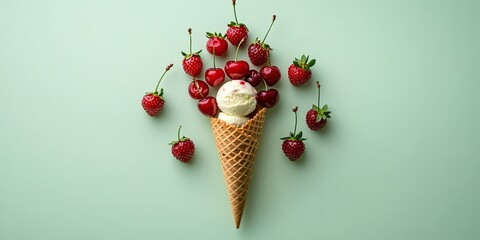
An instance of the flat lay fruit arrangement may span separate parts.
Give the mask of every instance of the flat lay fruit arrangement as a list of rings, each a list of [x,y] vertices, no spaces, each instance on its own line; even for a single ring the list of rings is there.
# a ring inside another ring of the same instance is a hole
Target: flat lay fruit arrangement
[[[181,64],[186,77],[189,81],[187,91],[189,96],[196,102],[199,113],[209,118],[231,205],[235,226],[239,228],[255,163],[256,155],[259,147],[267,112],[278,105],[279,101],[293,101],[297,99],[282,99],[279,91],[275,88],[282,78],[282,71],[286,71],[291,86],[288,90],[294,91],[298,87],[308,88],[312,85],[308,83],[312,76],[312,69],[317,61],[304,54],[299,58],[295,58],[287,70],[272,64],[271,57],[274,50],[265,42],[277,18],[276,14],[272,16],[270,25],[261,41],[258,37],[253,41],[249,42],[249,29],[245,24],[238,21],[236,7],[237,0],[232,0],[234,20],[227,24],[226,32],[205,32],[206,40],[205,45],[192,42],[193,29],[188,27],[189,45],[188,52],[180,51],[183,57]],[[301,158],[306,150],[303,131],[297,131],[298,119],[297,113],[299,108],[297,106],[292,109],[295,115],[294,131],[289,133],[287,137],[280,137],[283,142],[279,146],[288,160],[294,162]],[[331,112],[326,104],[320,107],[320,82],[316,80],[317,96],[317,102],[306,112],[305,121],[308,128],[313,131],[318,131],[326,127],[327,121],[331,116]],[[160,83],[173,64],[169,64],[164,71],[153,92],[147,92],[141,102],[143,108],[149,116],[154,117],[161,111],[165,103],[163,96],[163,88],[158,90]],[[188,163],[194,158],[195,144],[190,138],[180,136],[181,125],[177,133],[177,140],[170,142],[172,155],[181,162]],[[211,64],[204,62],[205,56],[201,57],[202,49],[193,52],[192,45],[199,46],[205,46],[205,54],[211,58]],[[246,51],[249,60],[239,59],[239,51]],[[218,66],[216,62],[217,58],[221,58],[226,65]],[[230,49],[236,53],[232,57],[225,53]],[[176,97],[183,97],[180,93]],[[175,100],[170,103],[175,105]]]

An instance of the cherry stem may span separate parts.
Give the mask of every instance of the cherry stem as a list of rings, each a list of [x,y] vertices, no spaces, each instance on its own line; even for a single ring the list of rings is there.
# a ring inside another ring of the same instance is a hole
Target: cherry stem
[[[263,84],[264,82],[265,90],[266,92],[268,89],[266,82],[262,77]]]
[[[216,66],[215,61],[216,63],[215,58],[215,45],[213,48],[213,66],[215,70],[216,68]]]
[[[194,83],[197,91],[200,95],[202,98],[202,99],[205,98],[205,97],[200,90],[200,88],[197,82],[197,79],[193,78]]]
[[[173,65],[174,64],[169,64],[166,68],[166,69],[160,78],[156,86],[155,91],[154,93],[158,93],[158,88],[160,83],[167,71],[171,70],[170,69]]]
[[[182,125],[180,125],[178,130],[177,135],[178,141],[180,141],[180,131],[182,127]]]
[[[192,29],[190,28],[188,28],[189,38],[189,44],[190,50],[190,54],[192,54],[192,35],[191,37],[192,33]]]
[[[276,19],[276,15],[273,15],[271,24],[265,36],[262,41],[262,45],[263,44],[267,37],[272,27],[274,22]]]
[[[320,85],[319,81],[316,81],[318,91],[317,102],[318,105],[317,105],[320,109]]]
[[[238,19],[237,18],[235,4],[236,6],[236,0],[232,0],[232,2],[234,13],[236,23],[238,26]]]
[[[295,121],[294,132],[294,136],[296,136],[297,124],[297,114],[298,106],[297,106],[291,110],[295,113]]]
[[[243,38],[242,39],[239,43],[236,50],[235,55],[235,63],[237,61],[238,57],[238,52],[240,47],[244,41],[245,39],[245,37]]]

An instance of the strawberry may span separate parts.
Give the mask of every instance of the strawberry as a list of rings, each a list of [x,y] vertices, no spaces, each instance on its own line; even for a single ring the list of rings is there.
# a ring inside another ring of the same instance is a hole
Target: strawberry
[[[163,90],[163,88],[160,89],[160,93],[158,92],[158,88],[161,81],[166,73],[173,65],[174,64],[171,64],[166,67],[166,69],[159,80],[157,84],[154,92],[147,92],[142,99],[142,106],[147,113],[149,115],[153,117],[157,115],[162,109],[164,105]]]
[[[236,0],[232,0],[233,10],[234,10],[235,22],[232,21],[227,25],[228,27],[226,34],[227,39],[229,40],[231,44],[236,46],[241,45],[243,45],[246,41],[248,37],[248,31],[249,31],[246,25],[242,23],[238,23],[238,20],[236,14],[236,10],[235,6],[236,4]],[[244,42],[240,42],[243,40],[244,38]]]
[[[295,128],[294,133],[290,132],[289,136],[281,138],[281,140],[284,140],[282,144],[282,149],[284,153],[291,162],[295,161],[301,157],[304,153],[305,149],[305,146],[303,142],[307,138],[302,138],[302,134],[301,130],[297,135],[296,131],[297,125],[297,113],[298,107],[296,107],[291,110],[295,113]]]
[[[269,45],[265,43],[265,40],[276,18],[276,15],[273,15],[272,23],[271,24],[265,36],[262,41],[258,40],[258,39],[248,47],[248,55],[253,65],[258,66],[265,64],[268,61],[270,53],[270,50],[272,50]]]
[[[160,94],[156,93],[147,93],[142,99],[142,105],[147,114],[153,117],[157,115],[162,109],[164,105],[163,91],[161,91]]]
[[[327,119],[331,117],[330,116],[331,111],[328,111],[328,106],[326,103],[322,108],[318,107],[320,106],[320,84],[317,80],[318,97],[317,98],[317,105],[312,105],[312,109],[309,110],[306,115],[306,121],[307,125],[311,130],[315,131],[321,129],[325,127],[327,123]]]
[[[186,163],[190,161],[193,157],[195,149],[195,146],[192,140],[189,139],[184,136],[180,139],[180,131],[182,126],[180,126],[178,130],[177,135],[178,140],[177,141],[173,141],[168,145],[172,145],[171,151],[174,157],[178,159],[180,161],[184,163]]]
[[[304,55],[302,55],[301,59],[299,59],[295,58],[295,59],[288,69],[288,77],[292,85],[297,86],[303,85],[303,84],[307,83],[309,79],[310,79],[312,74],[310,69],[316,62],[315,58],[309,61],[309,57]]]
[[[198,51],[193,53],[192,50],[192,38],[191,36],[192,32],[191,28],[188,28],[188,31],[190,39],[189,44],[190,42],[190,53],[188,54],[182,51],[183,52],[181,52],[184,57],[182,64],[185,73],[193,77],[195,77],[199,75],[202,70],[203,66],[203,62],[199,54],[201,50]]]

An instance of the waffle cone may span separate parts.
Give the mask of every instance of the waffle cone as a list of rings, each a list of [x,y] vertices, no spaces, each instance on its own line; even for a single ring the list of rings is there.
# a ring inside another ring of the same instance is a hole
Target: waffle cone
[[[262,132],[266,113],[266,109],[264,108],[258,111],[253,118],[241,127],[236,127],[216,118],[211,118],[210,121],[216,144],[231,205],[233,215],[236,227],[239,228],[247,197],[248,189],[254,169],[256,154],[259,146],[259,142]]]

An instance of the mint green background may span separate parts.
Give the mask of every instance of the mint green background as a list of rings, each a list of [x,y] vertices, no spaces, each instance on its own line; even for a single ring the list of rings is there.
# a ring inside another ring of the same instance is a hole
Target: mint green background
[[[268,113],[256,167],[241,228],[235,229],[208,119],[200,115],[185,91],[190,79],[181,70],[181,50],[188,50],[187,27],[193,27],[194,50],[204,48],[206,31],[225,31],[227,22],[233,19],[230,1],[116,1],[3,1],[0,5],[0,240],[122,239],[379,239],[480,239],[480,152],[479,147],[480,33],[480,3],[476,1],[349,1],[270,1],[238,0],[238,19],[250,26],[250,40],[263,35],[273,14],[279,16],[267,40],[273,48],[272,62],[281,68],[283,77],[278,87],[282,102]],[[293,115],[290,109],[296,105],[300,108],[300,127],[308,138],[304,158],[295,163],[288,162],[281,151],[279,139],[293,129]],[[319,133],[308,132],[302,117],[316,98],[315,79],[322,82],[322,103],[328,103],[333,112],[328,128]],[[295,89],[287,82],[286,71],[292,59],[303,53],[317,59],[312,83]],[[165,89],[166,107],[158,118],[149,118],[141,108],[140,100],[145,91],[151,91],[166,65],[175,64],[160,86]],[[176,137],[176,129],[182,123],[183,133],[195,141],[197,150],[191,164],[182,164],[172,158],[167,144]],[[206,65],[210,66],[210,56],[203,52]],[[228,58],[234,56],[230,47]],[[247,58],[244,50],[239,57]],[[217,61],[222,65],[227,57]]]

